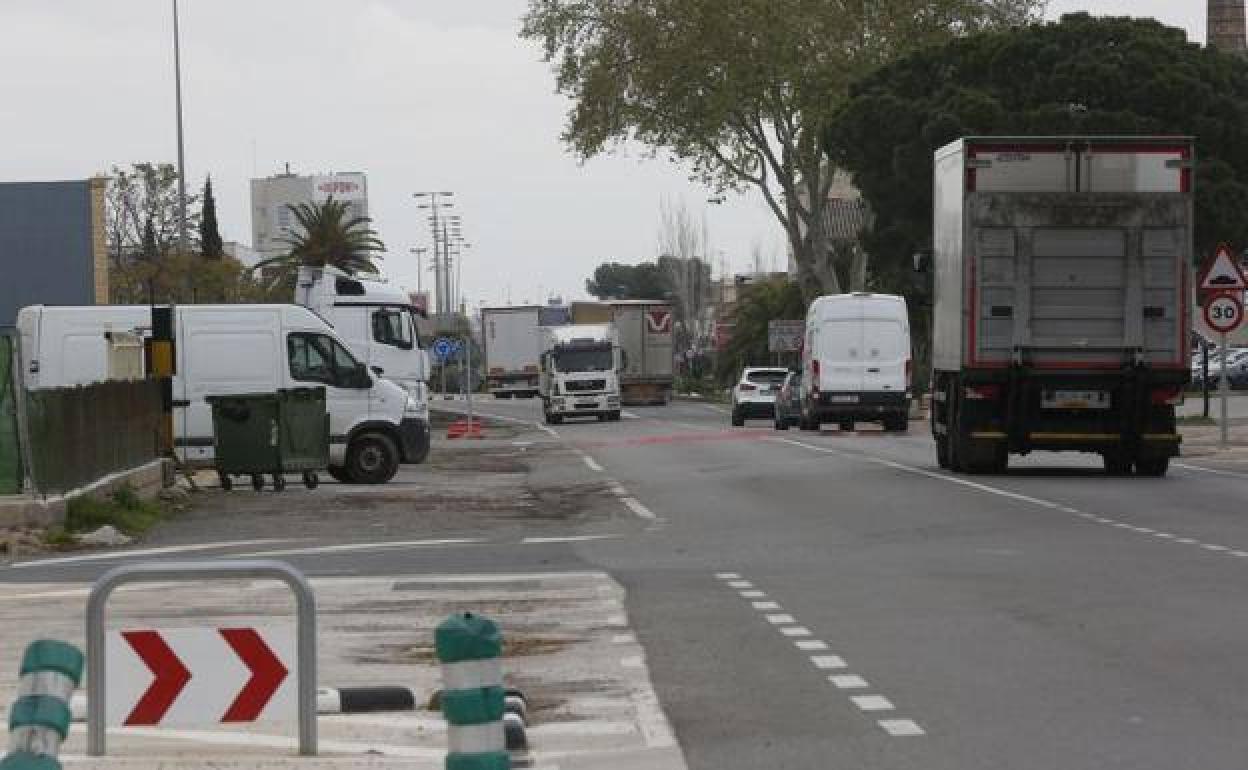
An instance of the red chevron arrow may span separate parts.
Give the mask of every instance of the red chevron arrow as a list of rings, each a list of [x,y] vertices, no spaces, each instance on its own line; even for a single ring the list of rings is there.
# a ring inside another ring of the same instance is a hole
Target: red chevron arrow
[[[251,672],[251,677],[222,718],[220,722],[251,722],[257,719],[287,676],[289,672],[263,639],[254,629],[247,628],[219,629],[221,635]]]
[[[129,726],[158,724],[176,700],[191,678],[191,673],[164,640],[158,631],[128,631],[121,634],[155,677],[123,724]]]

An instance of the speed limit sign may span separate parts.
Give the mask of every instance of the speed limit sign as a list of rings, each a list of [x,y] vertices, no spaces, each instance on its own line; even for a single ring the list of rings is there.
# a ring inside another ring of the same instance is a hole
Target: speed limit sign
[[[1225,334],[1235,331],[1243,322],[1244,310],[1244,304],[1237,296],[1230,294],[1220,294],[1207,302],[1203,308],[1204,318],[1209,327],[1215,331]]]

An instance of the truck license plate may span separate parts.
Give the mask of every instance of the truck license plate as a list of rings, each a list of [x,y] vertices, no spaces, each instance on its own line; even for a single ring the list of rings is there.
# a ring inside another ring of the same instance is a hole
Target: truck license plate
[[[1043,392],[1041,407],[1047,409],[1100,410],[1106,410],[1110,408],[1110,394],[1106,391],[1090,391],[1052,390]]]
[[[854,394],[833,394],[830,398],[830,403],[844,403],[853,404],[858,403],[859,399],[858,395]]]

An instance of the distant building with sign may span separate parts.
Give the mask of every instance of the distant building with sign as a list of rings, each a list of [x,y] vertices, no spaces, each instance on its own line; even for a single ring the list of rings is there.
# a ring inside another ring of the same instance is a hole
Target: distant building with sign
[[[251,185],[252,247],[258,259],[264,259],[284,253],[288,249],[281,240],[298,226],[293,214],[288,207],[303,203],[322,202],[331,197],[348,204],[350,217],[368,216],[367,176],[360,172],[341,172],[318,175],[297,175],[289,172],[289,167],[286,173],[262,179],[252,179]]]
[[[0,183],[0,277],[0,327],[13,325],[19,308],[33,304],[66,305],[106,304],[109,297],[109,263],[105,230],[105,192],[109,180],[100,177],[86,180]]]

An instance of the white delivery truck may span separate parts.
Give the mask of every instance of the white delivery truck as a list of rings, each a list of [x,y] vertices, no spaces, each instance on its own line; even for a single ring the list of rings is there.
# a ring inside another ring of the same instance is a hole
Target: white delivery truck
[[[958,140],[934,152],[934,319],[932,428],[939,465],[960,472],[997,472],[1007,468],[1009,456],[1043,449],[1099,453],[1109,474],[1164,475],[1180,446],[1175,410],[1190,377],[1189,336],[1190,267],[1194,250],[1193,141],[1184,137],[974,137]]]
[[[617,330],[621,352],[620,376],[622,403],[626,405],[662,405],[670,402],[674,384],[673,349],[674,316],[671,302],[659,300],[620,300],[605,302],[573,302],[571,308],[572,321],[577,324],[610,323]]]
[[[414,418],[422,423],[421,443],[410,462],[419,463],[427,459],[429,451],[428,379],[430,370],[428,354],[421,346],[417,330],[417,312],[406,295],[394,285],[374,277],[352,276],[333,268],[301,268],[296,281],[295,302],[311,310],[331,325],[356,358],[366,364],[373,373],[396,383],[407,391],[414,403]]]
[[[540,314],[543,309],[539,306],[511,306],[505,307],[483,308],[481,312],[486,381],[489,392],[497,398],[530,398],[539,395]]]
[[[330,423],[330,474],[339,481],[375,484],[390,481],[401,462],[410,462],[427,442],[427,424],[418,419],[424,413],[407,392],[386,379],[372,377],[332,328],[308,309],[295,305],[180,305],[175,308],[174,438],[179,457],[189,465],[209,465],[213,457],[213,427],[207,396],[272,392],[285,388],[325,386]],[[146,306],[29,306],[18,311],[17,326],[21,338],[25,384],[31,389],[73,386],[110,379],[111,339],[118,335],[151,336],[151,309]]]
[[[907,307],[903,297],[881,294],[856,293],[819,297],[812,303],[807,315],[802,353],[802,411],[799,425],[804,430],[817,430],[825,422],[837,422],[842,430],[852,430],[856,421],[880,421],[886,430],[905,431],[908,427],[912,365],[911,342]]]
[[[540,384],[545,419],[548,424],[560,424],[566,417],[593,416],[602,421],[618,421],[621,416],[619,381],[617,373],[620,365],[620,348],[615,328],[608,324],[543,327]]]

